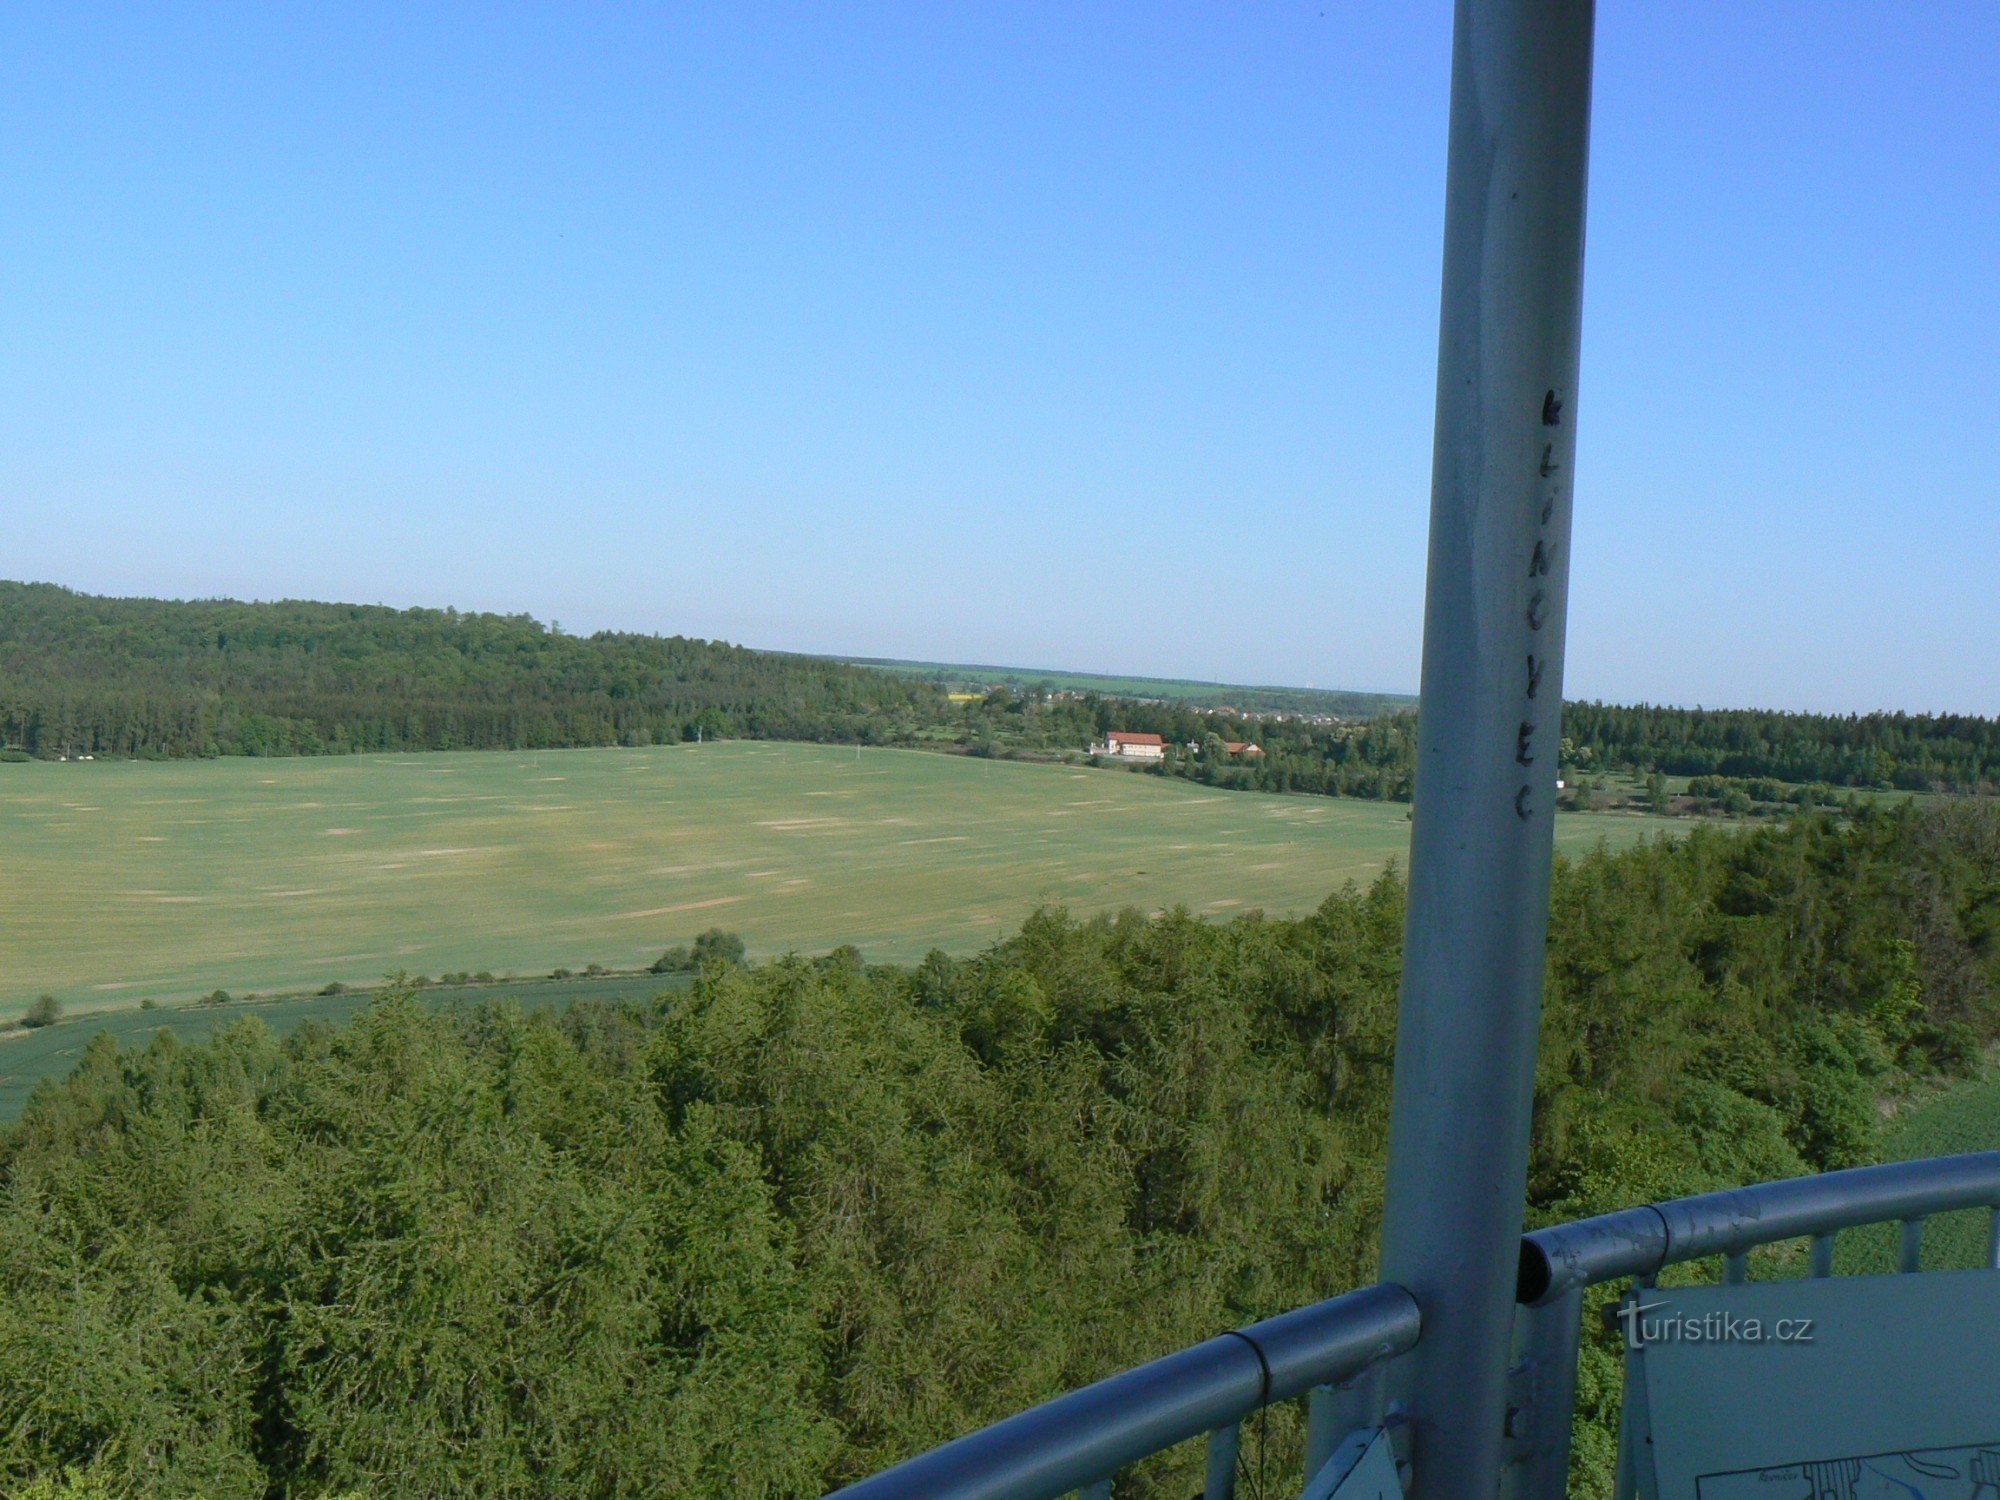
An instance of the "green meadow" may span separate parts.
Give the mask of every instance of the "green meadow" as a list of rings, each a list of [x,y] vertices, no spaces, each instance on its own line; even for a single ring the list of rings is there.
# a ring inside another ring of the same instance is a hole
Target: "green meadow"
[[[38,1029],[0,1029],[0,1126],[18,1120],[35,1085],[43,1078],[67,1076],[96,1037],[107,1033],[121,1048],[137,1053],[149,1045],[157,1033],[170,1030],[182,1043],[201,1043],[220,1027],[253,1017],[281,1037],[311,1019],[341,1025],[378,996],[375,989],[354,989],[333,996],[291,995],[243,1003],[101,1010]],[[426,988],[419,997],[433,1009],[501,1002],[532,1009],[586,999],[606,1001],[644,1001],[692,983],[690,976],[625,975]]]
[[[1367,881],[1407,849],[1406,808],[1402,804],[1234,793],[1127,772],[972,759],[923,752],[727,741],[706,746],[159,762],[46,762],[0,766],[0,1008],[54,993],[71,1013],[184,1000],[220,987],[239,994],[373,983],[390,971],[544,973],[556,966],[634,968],[712,924],[742,932],[753,955],[854,943],[872,960],[910,960],[932,947],[972,951],[1009,931],[1038,902],[1064,902],[1077,912],[1182,905],[1210,914],[1306,911],[1347,880]],[[1565,814],[1558,822],[1563,847],[1630,843],[1665,824],[1632,815]]]

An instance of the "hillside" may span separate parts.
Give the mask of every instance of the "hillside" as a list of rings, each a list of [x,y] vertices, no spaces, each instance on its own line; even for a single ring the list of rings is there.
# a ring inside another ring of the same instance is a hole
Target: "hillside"
[[[524,616],[307,602],[173,601],[92,597],[52,585],[0,582],[0,744],[40,756],[93,754],[151,758],[338,753],[361,750],[473,749],[676,743],[702,734],[807,739],[893,738],[942,719],[949,705],[941,689],[839,664],[695,639],[606,632],[574,638]]]

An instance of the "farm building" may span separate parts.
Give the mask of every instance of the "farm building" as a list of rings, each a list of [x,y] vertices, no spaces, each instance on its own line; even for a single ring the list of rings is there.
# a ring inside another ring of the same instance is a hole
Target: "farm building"
[[[1225,741],[1224,748],[1227,754],[1233,756],[1257,757],[1263,754],[1261,748],[1253,742]]]
[[[1109,731],[1103,743],[1091,745],[1091,753],[1095,755],[1120,757],[1143,760],[1161,760],[1165,753],[1165,741],[1158,733],[1137,733],[1118,731]]]

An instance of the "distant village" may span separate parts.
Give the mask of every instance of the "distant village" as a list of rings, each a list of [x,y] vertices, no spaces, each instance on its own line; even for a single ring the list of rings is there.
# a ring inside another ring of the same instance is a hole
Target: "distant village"
[[[1164,759],[1167,747],[1164,737],[1156,733],[1109,731],[1103,741],[1094,743],[1088,749],[1093,756],[1141,761],[1158,761]],[[1264,753],[1256,743],[1241,741],[1222,741],[1222,749],[1231,758],[1251,758],[1260,756]],[[1190,756],[1199,756],[1202,748],[1198,742],[1188,740],[1183,747]]]

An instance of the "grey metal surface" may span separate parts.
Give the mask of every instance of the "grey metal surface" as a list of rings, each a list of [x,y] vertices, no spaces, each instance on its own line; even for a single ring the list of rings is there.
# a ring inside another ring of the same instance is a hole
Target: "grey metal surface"
[[[1815,1495],[1827,1500],[1898,1496],[1911,1500],[1989,1500],[2000,1480],[2000,1383],[1993,1379],[1994,1350],[2000,1347],[2000,1277],[1982,1269],[1903,1275],[1847,1276],[1657,1289],[1625,1321],[1636,1418],[1630,1429],[1640,1495],[1665,1500],[1765,1500],[1778,1495]]]
[[[1213,1431],[1209,1436],[1205,1454],[1205,1468],[1202,1500],[1234,1500],[1240,1455],[1241,1437],[1240,1423]]]
[[[1558,751],[1574,449],[1593,10],[1590,0],[1458,0],[1455,29],[1430,544],[1408,918],[1391,1124],[1382,1275],[1411,1289],[1424,1313],[1424,1339],[1408,1365],[1414,1500],[1493,1500],[1497,1487],[1544,955]]]
[[[1249,1326],[1088,1386],[935,1449],[837,1492],[841,1500],[1049,1500],[1094,1483],[1147,1455],[1236,1422],[1262,1404],[1303,1394],[1315,1385],[1347,1378],[1380,1359],[1404,1352],[1417,1343],[1419,1316],[1415,1300],[1399,1286],[1378,1284]]]
[[[1507,1425],[1508,1461],[1503,1474],[1503,1495],[1520,1500],[1560,1500],[1567,1490],[1582,1315],[1582,1290],[1576,1287],[1541,1307],[1519,1309],[1517,1334],[1518,1354]]]
[[[1780,1240],[1830,1235],[1842,1229],[1893,1220],[1908,1221],[1958,1209],[2000,1206],[2000,1150],[1856,1168],[1730,1190],[1614,1213],[1532,1232],[1522,1239],[1518,1293],[1522,1302],[1537,1306],[1568,1290],[1629,1276],[1650,1277],[1663,1266],[1706,1256],[1729,1255]]]

